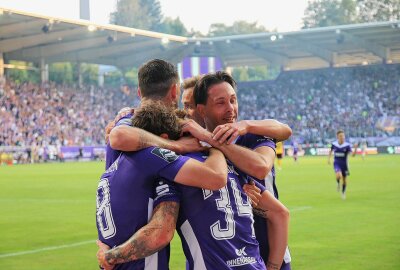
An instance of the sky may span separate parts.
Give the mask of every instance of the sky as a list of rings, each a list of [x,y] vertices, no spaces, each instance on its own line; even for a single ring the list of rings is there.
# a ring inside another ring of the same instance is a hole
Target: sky
[[[223,23],[229,25],[238,20],[244,20],[250,22],[257,22],[270,31],[275,30],[282,32],[295,31],[300,29],[302,19],[308,0],[247,0],[245,1],[237,0],[159,0],[161,5],[164,16],[175,18],[179,17],[188,30],[194,29],[207,34],[210,25],[213,23]],[[79,0],[0,0],[0,7],[14,9],[51,16],[74,19],[79,19]],[[109,14],[116,9],[116,0],[90,0],[91,20],[96,23],[105,24],[109,22]]]

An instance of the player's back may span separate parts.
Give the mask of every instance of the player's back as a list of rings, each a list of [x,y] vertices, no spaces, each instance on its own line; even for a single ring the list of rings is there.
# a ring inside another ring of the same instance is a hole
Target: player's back
[[[98,186],[97,195],[97,210],[96,214],[99,239],[110,247],[114,247],[123,243],[127,240],[139,229],[148,223],[152,213],[155,186],[161,176],[168,179],[173,180],[174,176],[171,172],[180,170],[172,167],[180,167],[176,164],[184,164],[177,156],[167,156],[173,152],[168,150],[152,147],[137,152],[121,153],[117,159],[102,176]],[[137,270],[158,269],[168,269],[168,254],[165,249],[160,252],[141,260],[119,265],[114,269],[133,269]],[[165,177],[168,175],[172,177]]]
[[[107,143],[106,148],[106,159],[105,164],[106,164],[105,168],[107,169],[111,166],[121,153],[122,151],[117,150],[113,149],[110,145],[110,143]],[[134,116],[131,113],[127,115],[118,120],[118,121],[115,126],[125,125],[130,126],[132,126],[132,123],[131,118]]]
[[[258,242],[256,241],[254,232],[252,208],[242,188],[243,181],[235,170],[233,166],[229,166],[229,170],[227,186],[217,191],[213,191],[179,185],[178,187],[181,193],[181,206],[178,220],[177,229],[181,237],[185,254],[188,261],[188,269],[194,270],[205,269],[216,269],[220,270],[227,269],[265,269],[265,266],[259,254]],[[199,160],[204,161],[205,157],[200,154],[191,154],[190,156]]]

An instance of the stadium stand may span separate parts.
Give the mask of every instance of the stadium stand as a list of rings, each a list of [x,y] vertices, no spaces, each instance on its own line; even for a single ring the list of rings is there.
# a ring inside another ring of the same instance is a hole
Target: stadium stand
[[[360,67],[320,69],[316,70],[283,72],[275,81],[239,82],[238,87],[239,102],[241,110],[240,119],[254,119],[275,118],[289,124],[302,143],[314,143],[325,145],[334,138],[337,129],[344,129],[349,137],[383,137],[399,135],[400,95],[400,65],[379,65]],[[32,158],[39,161],[46,159],[57,159],[60,147],[69,146],[78,146],[76,151],[82,158],[82,150],[78,147],[101,146],[105,144],[103,132],[105,126],[121,107],[137,105],[134,90],[128,95],[119,89],[111,89],[87,86],[82,89],[48,83],[40,85],[29,83],[17,84],[9,80],[0,84],[0,116],[2,120],[0,127],[0,147],[19,147],[32,150]],[[21,162],[28,162],[28,155],[25,150],[23,155],[18,156]],[[375,145],[372,140],[368,145]]]
[[[335,137],[335,132],[339,129],[344,129],[349,137],[383,137],[399,135],[400,95],[400,65],[377,65],[372,66],[345,68],[334,68],[304,71],[284,72],[274,81],[252,82],[239,83],[238,87],[240,91],[238,95],[243,119],[252,119],[275,118],[289,124],[297,135],[301,138],[303,143],[319,143],[326,144]]]

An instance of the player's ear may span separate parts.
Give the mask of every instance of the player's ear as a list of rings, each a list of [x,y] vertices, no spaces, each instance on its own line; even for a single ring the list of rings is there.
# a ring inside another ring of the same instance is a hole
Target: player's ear
[[[139,87],[137,89],[137,94],[140,99],[141,97],[141,91]]]
[[[169,139],[169,137],[167,133],[163,133],[159,136],[165,139]]]
[[[179,90],[178,86],[179,88],[178,84],[175,83],[171,85],[170,89],[170,93],[172,100],[177,100],[177,98],[179,95]]]
[[[203,104],[197,104],[197,110],[200,116],[203,118],[205,117],[205,105]]]

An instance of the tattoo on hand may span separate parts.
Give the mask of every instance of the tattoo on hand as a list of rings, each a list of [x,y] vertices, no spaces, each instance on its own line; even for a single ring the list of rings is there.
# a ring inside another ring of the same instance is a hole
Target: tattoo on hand
[[[253,208],[253,213],[256,215],[260,216],[264,218],[268,218],[267,213],[269,211],[258,208]]]

